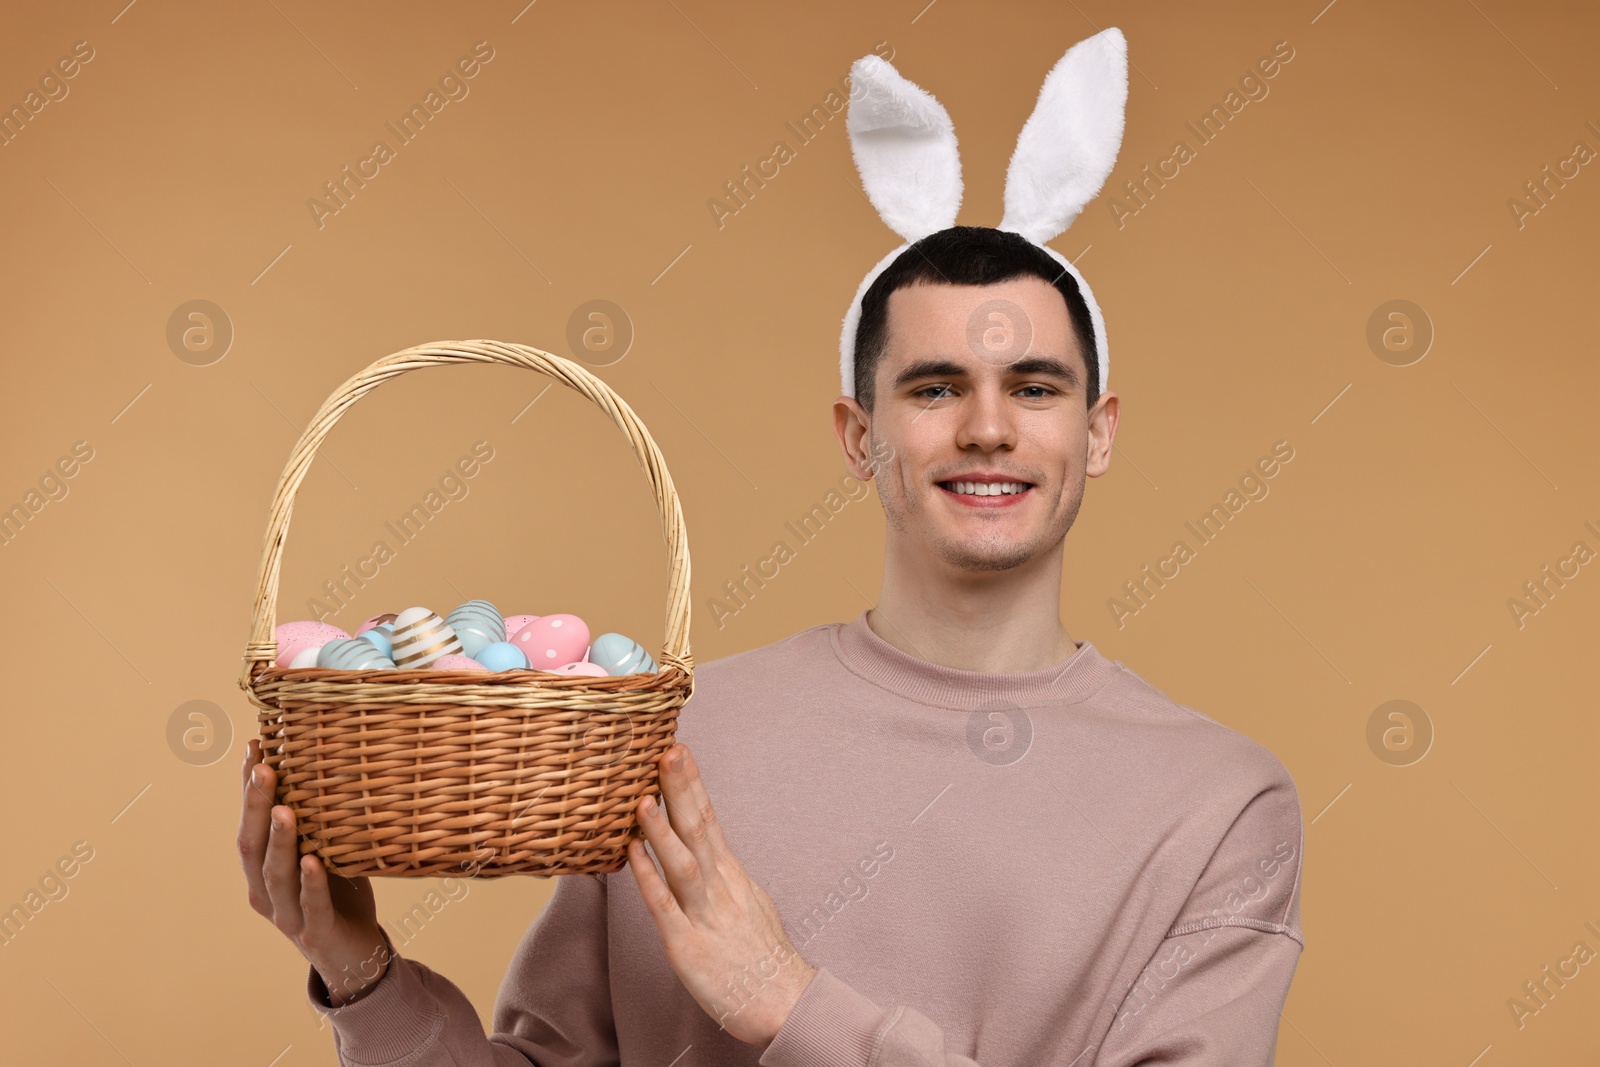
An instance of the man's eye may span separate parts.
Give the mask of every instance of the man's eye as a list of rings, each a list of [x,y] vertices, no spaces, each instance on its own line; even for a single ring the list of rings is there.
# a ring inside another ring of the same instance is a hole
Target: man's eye
[[[1047,394],[1055,392],[1049,387],[1041,385],[1024,386],[1022,391],[1033,390],[1040,390]],[[1033,398],[1042,399],[1042,396]]]
[[[949,393],[949,387],[946,385],[936,385],[923,388],[916,395],[929,399],[938,399]],[[927,394],[938,390],[938,395],[928,397]]]

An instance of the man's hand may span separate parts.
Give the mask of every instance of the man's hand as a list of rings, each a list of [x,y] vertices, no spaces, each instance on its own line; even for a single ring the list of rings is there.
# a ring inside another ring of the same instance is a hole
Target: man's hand
[[[243,809],[237,844],[248,885],[248,900],[253,909],[274,923],[321,975],[335,1008],[355,999],[380,980],[387,967],[389,952],[377,920],[374,893],[366,877],[350,879],[328,873],[317,856],[299,856],[293,811],[285,805],[273,806],[275,771],[262,762],[258,738],[250,740],[244,763]]]
[[[666,812],[647,795],[637,808],[646,841],[629,842],[629,865],[663,941],[668,960],[691,995],[720,1026],[739,1040],[765,1048],[771,1043],[816,972],[796,951],[768,894],[751,879],[726,845],[697,766],[685,745],[676,744],[660,759],[660,778],[667,807]],[[664,880],[651,857],[652,851],[666,875]]]

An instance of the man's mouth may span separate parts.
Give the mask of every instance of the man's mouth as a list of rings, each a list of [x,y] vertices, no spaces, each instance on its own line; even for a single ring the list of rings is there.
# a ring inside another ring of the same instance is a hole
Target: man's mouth
[[[1023,495],[1032,487],[1032,483],[1020,482],[974,482],[957,480],[938,482],[939,487],[954,495],[966,497],[987,497],[1002,496],[1011,497]]]

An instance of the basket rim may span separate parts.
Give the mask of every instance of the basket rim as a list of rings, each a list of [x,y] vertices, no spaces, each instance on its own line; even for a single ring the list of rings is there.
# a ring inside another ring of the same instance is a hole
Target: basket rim
[[[332,690],[370,690],[373,702],[380,702],[396,692],[423,689],[440,696],[452,693],[464,695],[501,694],[508,697],[543,696],[558,698],[586,695],[611,699],[634,694],[649,694],[694,687],[693,666],[674,662],[662,665],[657,671],[605,677],[575,675],[568,676],[532,669],[485,672],[465,670],[401,669],[348,670],[335,668],[261,666],[247,679],[247,692],[256,697],[268,687],[275,694],[294,694],[304,687],[321,692]]]
[[[632,679],[645,679],[650,681],[636,684],[637,688],[667,688],[666,683],[650,684],[670,675],[673,669],[686,676],[692,672],[675,663],[664,665],[657,671],[611,676],[566,675],[532,668],[518,668],[500,671],[444,670],[429,668],[380,668],[356,669],[264,666],[253,675],[253,680],[284,682],[306,681],[349,682],[377,682],[414,685],[422,682],[443,681],[442,676],[458,677],[479,683],[511,688],[540,688],[564,691],[584,685],[593,685],[605,688],[616,688]]]

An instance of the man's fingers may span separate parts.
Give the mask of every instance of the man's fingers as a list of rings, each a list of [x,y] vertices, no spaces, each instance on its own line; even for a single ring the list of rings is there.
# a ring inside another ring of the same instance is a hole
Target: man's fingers
[[[287,935],[297,936],[303,927],[304,919],[300,904],[300,879],[297,838],[292,810],[280,804],[271,810],[271,826],[263,870],[266,889],[272,908],[271,918],[276,926]]]
[[[313,855],[301,856],[298,863],[300,875],[300,903],[304,924],[301,939],[304,949],[315,949],[326,943],[338,917],[332,902],[327,873],[319,858]]]
[[[731,859],[698,768],[686,745],[678,744],[663,757],[662,788],[668,800],[671,825],[681,840],[691,851],[703,867],[710,868],[716,861]],[[676,770],[672,769],[668,761],[675,751],[681,758]]]
[[[298,845],[292,809],[275,803],[276,772],[261,760],[259,741],[253,738],[247,745],[244,815],[241,827],[239,846],[251,890],[252,902],[286,934],[296,935],[304,924],[300,904],[301,883],[298,862]]]
[[[685,921],[685,917],[673,890],[662,877],[643,840],[633,840],[627,846],[629,864],[642,898],[658,927],[663,932]]]
[[[265,881],[263,868],[266,859],[269,836],[269,817],[273,792],[271,768],[247,761],[243,790],[241,818],[237,844],[246,879],[251,906],[260,913],[270,918],[272,908]]]
[[[253,768],[260,760],[258,744],[258,739],[250,739],[247,743],[245,757],[242,770],[242,785],[248,785]]]
[[[673,804],[669,813],[658,802],[648,806],[640,800],[639,819],[644,836],[664,872],[666,885],[682,910],[697,911],[704,906],[707,898],[702,877],[704,869],[700,861],[680,839],[673,825],[669,825],[669,814],[674,821],[677,815],[677,805]]]

